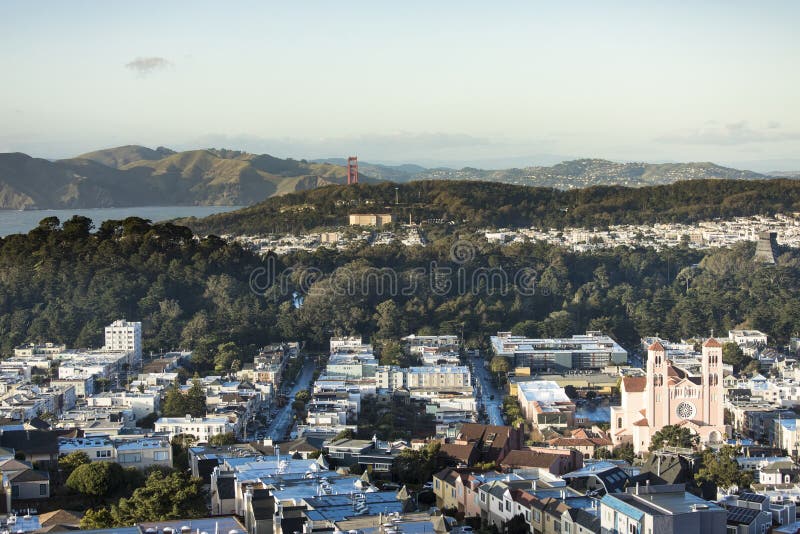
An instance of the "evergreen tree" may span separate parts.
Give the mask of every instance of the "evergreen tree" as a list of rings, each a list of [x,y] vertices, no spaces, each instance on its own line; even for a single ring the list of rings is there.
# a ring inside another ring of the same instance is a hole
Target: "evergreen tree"
[[[179,379],[176,378],[172,386],[167,391],[162,410],[162,414],[167,417],[184,417],[188,412],[189,406],[186,398],[181,391],[181,385]]]

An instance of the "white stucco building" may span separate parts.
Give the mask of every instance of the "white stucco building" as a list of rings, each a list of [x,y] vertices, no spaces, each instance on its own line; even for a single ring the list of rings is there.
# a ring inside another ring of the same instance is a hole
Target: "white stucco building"
[[[111,351],[132,351],[135,362],[140,362],[142,358],[142,327],[141,322],[129,322],[123,319],[115,321],[110,325],[105,328],[105,341],[104,350]]]

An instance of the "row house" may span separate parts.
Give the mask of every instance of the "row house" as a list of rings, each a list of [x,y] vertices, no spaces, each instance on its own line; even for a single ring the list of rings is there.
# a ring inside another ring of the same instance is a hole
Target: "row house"
[[[57,415],[74,407],[76,403],[75,388],[69,385],[53,387],[41,387],[31,384],[18,386],[0,398],[0,415],[13,419],[28,420],[46,413]]]
[[[185,417],[163,417],[158,419],[155,423],[154,432],[168,435],[170,440],[179,434],[195,436],[198,443],[207,443],[211,436],[231,432],[238,434],[239,426],[238,421],[232,421],[227,417],[193,417],[188,415]]]
[[[122,409],[107,407],[76,406],[76,407],[61,414],[55,424],[56,428],[63,429],[75,428],[83,431],[85,435],[117,435],[135,429],[136,419],[130,409]]]
[[[149,393],[144,393],[124,391],[122,392],[105,392],[90,396],[86,400],[87,406],[92,407],[102,407],[128,409],[132,411],[135,419],[140,419],[150,414],[158,412],[160,407],[160,395]]]
[[[154,466],[172,467],[172,447],[167,439],[157,437],[147,438],[128,438],[112,439],[107,436],[96,436],[81,438],[59,438],[59,454],[63,456],[78,451],[86,453],[91,461],[107,461],[116,462],[125,467],[133,467],[144,469]]]
[[[521,429],[504,426],[485,425],[474,423],[463,423],[455,436],[440,445],[440,454],[445,462],[470,466],[479,463],[500,463],[511,451],[521,449],[524,439],[524,435]]]
[[[536,481],[495,481],[478,487],[478,505],[481,511],[481,518],[489,524],[501,529],[515,517],[523,518],[530,531],[537,534],[584,533],[595,533],[600,531],[599,502],[596,498],[583,496],[565,487],[537,487]]]
[[[602,533],[625,532],[636,533],[655,532],[667,534],[682,534],[690,532],[701,532],[705,534],[727,534],[727,511],[718,505],[686,492],[683,484],[650,485],[641,487],[637,486],[620,493],[607,494],[602,497],[600,513]]]

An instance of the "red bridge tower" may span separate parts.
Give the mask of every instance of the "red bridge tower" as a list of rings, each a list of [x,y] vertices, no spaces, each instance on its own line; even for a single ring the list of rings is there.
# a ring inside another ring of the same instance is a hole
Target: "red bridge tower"
[[[356,156],[348,157],[347,164],[347,184],[358,184],[358,161]]]

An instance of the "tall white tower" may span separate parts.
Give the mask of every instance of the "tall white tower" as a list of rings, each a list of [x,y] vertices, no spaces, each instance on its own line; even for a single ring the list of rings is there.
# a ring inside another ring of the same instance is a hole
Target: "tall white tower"
[[[129,322],[123,319],[115,321],[110,325],[105,328],[105,341],[104,350],[111,351],[131,351],[133,354],[133,364],[141,363],[142,354],[141,322]]]

